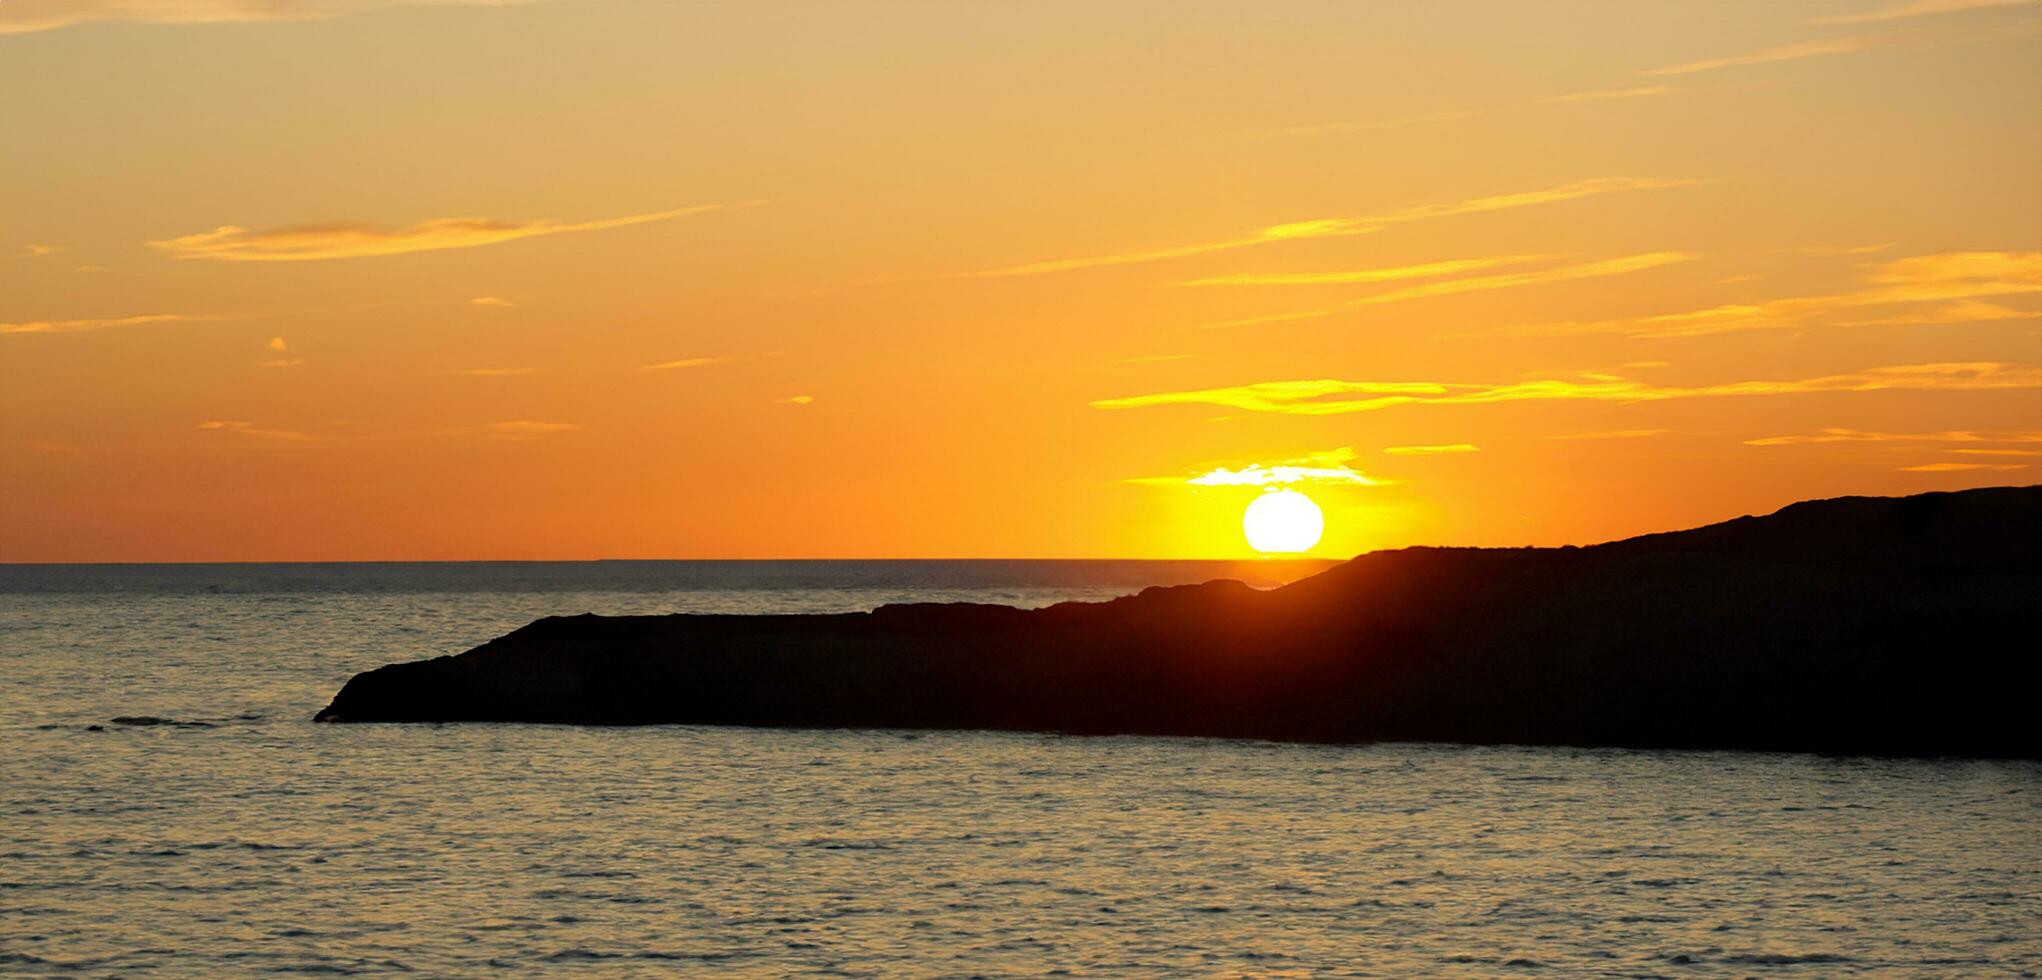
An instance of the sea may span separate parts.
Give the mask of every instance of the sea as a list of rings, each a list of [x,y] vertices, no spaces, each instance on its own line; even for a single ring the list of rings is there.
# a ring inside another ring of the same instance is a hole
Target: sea
[[[1398,744],[1334,746],[1195,739],[995,733],[471,724],[315,725],[310,718],[352,674],[387,663],[459,652],[547,614],[856,611],[895,601],[974,601],[1036,606],[1224,576],[1272,584],[1315,569],[1278,563],[849,561],[47,566],[0,567],[0,974],[211,977],[271,974],[942,977],[1739,976],[2036,976],[2042,969],[2042,766],[2032,762]]]

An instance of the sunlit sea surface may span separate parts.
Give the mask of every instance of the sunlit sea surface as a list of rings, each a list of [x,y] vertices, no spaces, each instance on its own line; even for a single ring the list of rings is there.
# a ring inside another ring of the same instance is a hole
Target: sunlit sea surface
[[[469,725],[312,725],[310,717],[352,673],[388,662],[460,651],[545,614],[693,611],[842,611],[908,598],[1042,604],[1207,577],[1215,567],[1151,563],[831,563],[0,568],[0,974],[81,971],[95,975],[397,972],[488,976],[546,968],[628,975],[1602,975],[2033,975],[2042,968],[2042,767],[2028,763],[1390,745],[1345,747],[1006,734]]]

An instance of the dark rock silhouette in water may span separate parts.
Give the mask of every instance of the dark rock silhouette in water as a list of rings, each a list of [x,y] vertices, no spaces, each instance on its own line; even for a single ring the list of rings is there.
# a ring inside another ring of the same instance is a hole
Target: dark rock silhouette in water
[[[1386,740],[2042,757],[2042,726],[2034,723],[2042,624],[2042,486],[1796,503],[1771,515],[1581,548],[1417,548],[1372,553],[1279,589],[1261,592],[1231,581],[1157,589],[1103,603],[1068,603],[1034,611],[982,604],[907,604],[842,615],[694,615],[546,618],[461,655],[387,666],[355,676],[317,717],[324,721],[463,721],[1025,730],[1096,734],[1162,734],[1339,742]]]

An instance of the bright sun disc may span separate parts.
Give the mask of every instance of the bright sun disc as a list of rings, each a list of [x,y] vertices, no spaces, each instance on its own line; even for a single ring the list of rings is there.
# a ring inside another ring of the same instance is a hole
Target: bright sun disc
[[[1297,553],[1307,551],[1319,542],[1325,526],[1320,508],[1310,498],[1296,491],[1285,489],[1264,493],[1250,503],[1243,516],[1243,526],[1248,542],[1255,550],[1265,553]]]

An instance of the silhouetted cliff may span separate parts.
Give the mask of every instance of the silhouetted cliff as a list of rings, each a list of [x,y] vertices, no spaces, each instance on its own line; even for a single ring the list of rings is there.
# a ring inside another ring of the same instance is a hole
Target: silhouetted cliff
[[[847,615],[548,617],[461,655],[388,666],[355,676],[317,718],[327,721],[515,721],[608,724],[672,723],[804,727],[964,728],[1195,735],[1323,741],[1400,740],[2042,757],[2042,727],[2033,722],[2042,617],[2042,486],[1798,503],[1771,515],[1576,549],[1415,549],[1374,553],[1266,593],[1227,580],[1028,611],[993,605],[919,603]]]

